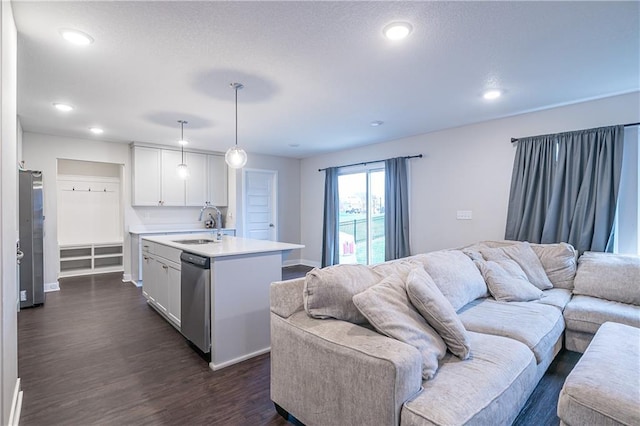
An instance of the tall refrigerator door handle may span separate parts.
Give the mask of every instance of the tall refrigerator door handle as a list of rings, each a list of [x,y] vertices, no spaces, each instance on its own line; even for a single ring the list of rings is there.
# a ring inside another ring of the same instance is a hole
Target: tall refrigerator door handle
[[[24,258],[24,252],[18,249],[17,252],[17,264],[20,264],[22,259]]]

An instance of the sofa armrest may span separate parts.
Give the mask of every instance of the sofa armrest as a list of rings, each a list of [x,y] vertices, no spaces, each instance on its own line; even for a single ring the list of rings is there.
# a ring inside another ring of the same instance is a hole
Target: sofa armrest
[[[386,337],[366,328],[343,321],[327,319],[321,320],[308,317],[305,312],[299,312],[286,319],[271,313],[271,399],[306,425],[350,424],[383,425],[398,425],[402,404],[421,390],[421,358],[417,349],[399,341]]]
[[[287,318],[296,312],[304,308],[303,301],[303,293],[305,278],[298,278],[290,280],[274,282],[270,284],[270,308],[271,312],[276,314],[283,318]]]

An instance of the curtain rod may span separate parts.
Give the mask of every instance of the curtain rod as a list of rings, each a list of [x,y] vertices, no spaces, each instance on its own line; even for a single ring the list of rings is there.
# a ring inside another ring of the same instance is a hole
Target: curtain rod
[[[623,127],[629,127],[636,126],[640,125],[640,122],[634,122],[636,123],[632,123],[624,124]],[[519,139],[517,138],[511,138],[511,141],[509,142],[514,143],[519,141]]]
[[[360,165],[366,165],[372,163],[376,163],[386,161],[384,160],[378,160],[376,161],[371,161],[356,163],[346,165],[338,166],[336,166],[340,168],[343,167],[348,167]],[[406,159],[419,158],[423,158],[423,154],[417,154],[419,155],[408,156],[403,157]],[[317,170],[320,171],[318,172],[324,171],[328,168],[322,168]]]

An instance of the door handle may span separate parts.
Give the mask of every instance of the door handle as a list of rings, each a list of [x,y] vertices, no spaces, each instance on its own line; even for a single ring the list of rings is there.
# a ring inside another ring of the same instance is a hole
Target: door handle
[[[24,257],[24,252],[18,249],[16,255],[17,253],[17,257],[16,259],[18,266],[21,262],[21,261]]]
[[[275,227],[273,223],[270,223],[269,226],[270,228],[274,228]]]

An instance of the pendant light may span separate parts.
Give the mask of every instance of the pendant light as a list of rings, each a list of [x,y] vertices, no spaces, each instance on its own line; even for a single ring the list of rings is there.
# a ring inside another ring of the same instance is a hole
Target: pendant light
[[[241,83],[231,83],[229,86],[235,90],[235,145],[227,150],[225,156],[225,160],[228,166],[234,169],[242,168],[246,165],[247,161],[247,155],[244,149],[238,147],[238,143],[237,139],[238,133],[238,115],[237,111],[238,101],[237,94],[238,96],[238,91],[244,87]]]
[[[182,179],[187,179],[190,174],[189,170],[184,160],[184,147],[188,142],[184,138],[184,124],[188,124],[188,122],[184,120],[178,120],[181,126],[181,137],[178,142],[181,146],[181,153],[182,157],[181,164],[177,165],[177,170],[178,176]]]

